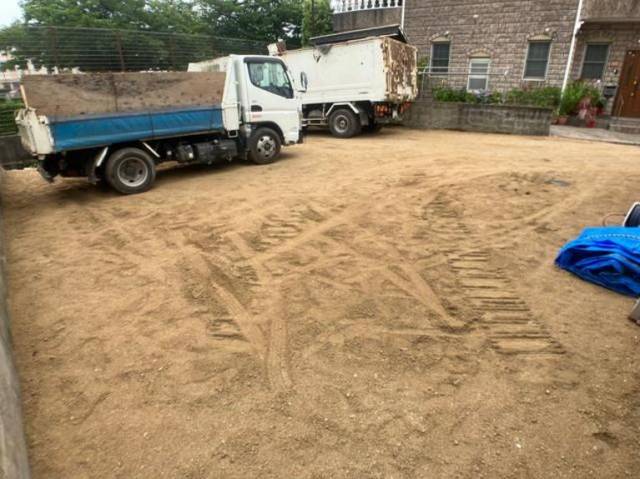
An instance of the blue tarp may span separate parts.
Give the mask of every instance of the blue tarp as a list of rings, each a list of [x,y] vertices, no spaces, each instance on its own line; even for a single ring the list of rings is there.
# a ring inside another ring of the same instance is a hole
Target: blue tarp
[[[609,227],[601,228],[585,228],[578,238],[566,244],[561,250],[555,262],[558,266],[571,272],[586,280],[623,294],[636,297],[640,297],[640,228]]]
[[[150,111],[75,117],[51,121],[51,130],[54,142],[55,151],[87,148],[107,145],[137,140],[150,140],[156,138],[202,133],[220,130],[224,129],[221,106],[217,105],[211,106],[182,108],[160,111]]]

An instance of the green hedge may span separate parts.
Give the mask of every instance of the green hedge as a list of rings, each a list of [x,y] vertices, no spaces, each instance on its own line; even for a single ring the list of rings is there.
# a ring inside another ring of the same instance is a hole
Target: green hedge
[[[505,93],[495,92],[489,92],[473,93],[469,92],[465,89],[455,89],[448,87],[438,87],[433,89],[433,96],[435,100],[447,102],[460,102],[482,104],[502,104],[543,107],[557,109],[560,104],[560,99],[561,93],[560,88],[554,87],[548,87],[532,89],[514,89]]]
[[[3,136],[15,134],[17,130],[14,117],[17,110],[23,107],[23,102],[16,100],[0,100],[0,136]]]
[[[501,104],[550,108],[564,115],[575,113],[581,100],[589,97],[593,106],[604,106],[604,100],[600,91],[594,86],[584,82],[577,81],[568,85],[563,98],[560,87],[543,87],[524,89],[513,89],[505,93],[493,92],[470,93],[465,89],[455,89],[448,87],[437,87],[433,89],[433,98],[438,101],[449,102],[459,102],[481,104]]]

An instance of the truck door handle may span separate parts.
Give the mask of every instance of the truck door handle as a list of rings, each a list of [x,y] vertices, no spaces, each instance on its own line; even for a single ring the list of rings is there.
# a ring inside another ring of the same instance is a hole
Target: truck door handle
[[[251,108],[251,112],[262,112],[263,110],[263,108],[259,105],[252,105]]]

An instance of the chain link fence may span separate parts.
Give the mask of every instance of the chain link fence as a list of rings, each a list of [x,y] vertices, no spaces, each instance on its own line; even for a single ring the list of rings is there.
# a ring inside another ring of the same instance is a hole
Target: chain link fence
[[[202,35],[88,28],[25,26],[15,26],[0,30],[0,135],[9,135],[17,133],[13,119],[15,111],[21,107],[19,85],[22,75],[119,71],[186,71],[189,63],[197,62],[231,54],[267,54],[266,42],[242,39]]]

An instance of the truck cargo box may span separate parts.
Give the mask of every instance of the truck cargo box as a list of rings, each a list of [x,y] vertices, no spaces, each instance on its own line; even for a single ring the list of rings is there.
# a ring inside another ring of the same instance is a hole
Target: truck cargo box
[[[40,155],[138,140],[151,140],[170,136],[191,135],[237,128],[238,117],[235,88],[225,89],[226,73],[146,72],[142,73],[105,73],[25,76],[22,85],[23,98],[27,108],[20,112],[17,121],[24,146],[33,153]]]
[[[296,75],[306,74],[308,81],[308,89],[302,96],[303,104],[333,103],[346,101],[353,102],[362,101],[399,103],[413,101],[417,95],[417,51],[415,47],[387,37],[361,39],[340,43],[282,52],[281,56]]]

